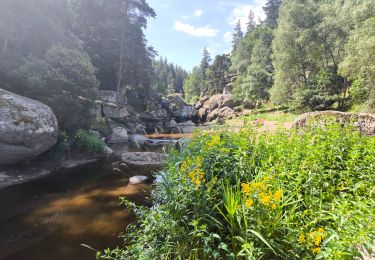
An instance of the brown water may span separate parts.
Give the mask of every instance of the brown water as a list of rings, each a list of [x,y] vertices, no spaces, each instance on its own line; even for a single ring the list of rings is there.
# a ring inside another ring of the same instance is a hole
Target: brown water
[[[147,197],[150,191],[150,185],[145,184],[135,185],[127,185],[127,179],[119,175],[104,176],[102,167],[95,166],[83,172],[64,174],[26,184],[13,187],[0,191],[0,259],[9,260],[45,260],[95,259],[95,252],[81,245],[84,244],[98,250],[122,245],[122,240],[118,238],[119,233],[125,230],[126,226],[135,220],[133,215],[123,207],[119,205],[119,197],[124,196],[135,203],[147,205]]]

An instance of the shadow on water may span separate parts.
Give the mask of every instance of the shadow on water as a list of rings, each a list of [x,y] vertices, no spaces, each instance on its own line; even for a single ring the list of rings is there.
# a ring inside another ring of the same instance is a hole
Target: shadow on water
[[[124,231],[127,225],[135,220],[132,214],[119,205],[118,197],[123,196],[138,204],[148,205],[147,197],[150,192],[150,185],[144,184],[127,186],[128,179],[120,175],[109,174],[108,165],[95,164],[87,169],[71,172],[64,172],[31,182],[7,188],[0,191],[0,259],[9,260],[38,260],[95,259],[95,252],[81,246],[81,244],[86,244],[96,249],[102,250],[107,247],[116,247],[123,242],[117,237],[120,232]]]

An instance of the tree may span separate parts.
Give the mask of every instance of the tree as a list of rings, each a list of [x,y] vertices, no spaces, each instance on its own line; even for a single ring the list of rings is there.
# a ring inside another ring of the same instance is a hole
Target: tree
[[[273,46],[274,53],[273,60],[276,71],[275,80],[275,84],[272,90],[272,100],[276,103],[292,104],[298,107],[302,107],[317,110],[324,110],[336,103],[342,109],[346,97],[347,81],[338,75],[338,65],[342,59],[343,49],[347,33],[344,27],[337,22],[337,13],[340,9],[332,3],[318,3],[314,1],[291,0],[285,2],[282,6],[280,14],[279,25],[276,31]]]
[[[190,102],[196,101],[199,97],[201,93],[200,90],[201,81],[200,74],[200,69],[199,67],[195,67],[192,72],[188,75],[184,83],[183,89],[185,95],[185,99]]]
[[[342,75],[350,79],[353,83],[351,89],[355,102],[359,104],[366,103],[371,108],[375,108],[375,59],[374,61],[375,53],[375,16],[366,20],[359,28],[355,29],[349,39],[349,41],[345,48],[347,54],[340,66],[340,71]]]
[[[248,17],[247,29],[246,33],[249,33],[250,32],[255,28],[256,24],[255,19],[255,15],[253,11],[254,10],[250,10]]]
[[[30,97],[38,100],[50,106],[58,119],[60,129],[72,132],[78,128],[89,128],[94,117],[89,111],[95,106],[94,102],[97,92],[98,82],[95,76],[95,70],[90,61],[90,57],[85,53],[76,49],[70,49],[60,46],[52,46],[47,52],[44,59],[30,59],[23,65],[11,74],[16,78],[22,79],[26,85],[25,94]]]
[[[275,29],[277,26],[279,15],[279,11],[281,4],[282,1],[280,0],[268,0],[263,8],[264,11],[266,15],[266,19],[265,20],[266,24],[272,28],[273,29]]]
[[[199,69],[200,81],[200,90],[201,94],[207,92],[206,80],[207,78],[206,71],[209,67],[210,66],[211,58],[210,53],[209,53],[207,48],[205,47],[203,50],[202,60],[201,61]]]
[[[234,51],[238,48],[241,41],[243,37],[243,33],[241,29],[241,21],[239,20],[235,26],[233,36],[232,42],[233,50]]]
[[[100,89],[123,90],[128,90],[131,97],[129,101],[139,105],[139,100],[144,100],[149,98],[152,72],[152,60],[155,54],[154,50],[148,46],[143,31],[147,25],[147,18],[151,17],[155,17],[155,12],[149,6],[145,0],[124,0],[112,1],[90,0],[73,0],[73,4],[78,16],[78,21],[75,27],[76,32],[84,42],[85,49],[91,56],[94,64],[98,69],[97,76],[101,83]]]
[[[231,64],[230,61],[229,55],[225,54],[222,55],[217,55],[214,60],[211,66],[210,65],[208,69],[206,69],[207,76],[206,83],[206,89],[207,89],[205,94],[209,94],[210,95],[220,93],[222,92],[225,86],[227,77],[229,72],[229,68]]]

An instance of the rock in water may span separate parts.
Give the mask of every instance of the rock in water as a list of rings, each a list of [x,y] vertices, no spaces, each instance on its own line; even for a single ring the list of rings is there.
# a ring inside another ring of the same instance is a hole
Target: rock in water
[[[134,176],[129,179],[129,184],[133,185],[142,183],[147,181],[149,178],[145,176],[140,175],[138,176]]]
[[[156,171],[161,169],[165,161],[165,154],[152,152],[126,152],[128,153],[123,153],[121,156],[122,162],[134,172],[138,174],[140,173],[148,175],[152,173],[152,171]]]
[[[31,159],[46,151],[56,143],[58,134],[58,125],[57,120],[51,109],[46,105],[34,100],[0,89],[0,165],[11,164],[20,162]]]

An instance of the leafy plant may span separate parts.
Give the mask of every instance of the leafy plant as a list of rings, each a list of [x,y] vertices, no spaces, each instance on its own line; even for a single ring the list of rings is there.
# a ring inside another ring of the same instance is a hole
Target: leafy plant
[[[323,126],[313,123],[310,129],[298,131],[257,132],[250,128],[242,129],[237,132],[217,132],[213,134],[204,133],[192,139],[180,153],[173,152],[162,175],[164,180],[153,192],[153,208],[136,208],[135,212],[139,221],[130,227],[124,237],[126,246],[98,254],[98,258],[105,259],[322,259],[353,259],[359,256],[359,244],[370,250],[373,243],[375,234],[375,199],[374,194],[375,174],[375,138],[362,135],[351,127],[343,127],[334,123]]]

